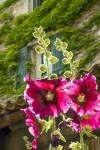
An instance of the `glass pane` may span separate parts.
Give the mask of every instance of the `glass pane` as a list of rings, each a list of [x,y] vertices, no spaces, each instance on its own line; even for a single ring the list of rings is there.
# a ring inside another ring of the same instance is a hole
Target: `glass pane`
[[[20,49],[20,53],[19,64],[17,72],[17,76],[21,77],[22,78],[26,75],[27,71],[26,64],[28,57],[27,59],[28,54],[27,51],[27,47],[22,48]]]
[[[61,74],[64,68],[63,64],[62,63],[63,54],[62,51],[57,51],[54,45],[54,41],[56,40],[57,36],[53,37],[51,39],[51,46],[53,55],[59,58],[59,60],[56,64],[52,65],[52,72],[54,73]]]

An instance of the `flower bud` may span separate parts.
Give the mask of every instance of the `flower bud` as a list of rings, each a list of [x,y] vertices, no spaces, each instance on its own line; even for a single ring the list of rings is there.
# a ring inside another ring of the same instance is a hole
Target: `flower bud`
[[[46,51],[46,57],[50,58],[48,57],[52,56],[52,53],[50,51]]]
[[[67,58],[63,58],[62,61],[63,64],[70,64],[71,63],[71,59]]]
[[[79,67],[79,61],[73,61],[73,65],[75,68]]]
[[[65,71],[63,75],[67,78],[73,77],[72,76],[72,72],[70,71]]]
[[[64,56],[70,59],[74,58],[73,57],[73,53],[70,51],[64,51],[63,54]]]
[[[43,54],[44,52],[44,48],[40,46],[37,46],[35,49],[35,51],[39,54]]]
[[[53,64],[57,63],[59,59],[57,57],[53,56],[51,56],[49,60],[51,64]]]
[[[40,71],[43,73],[47,72],[48,68],[46,65],[42,64],[41,66],[40,64]]]

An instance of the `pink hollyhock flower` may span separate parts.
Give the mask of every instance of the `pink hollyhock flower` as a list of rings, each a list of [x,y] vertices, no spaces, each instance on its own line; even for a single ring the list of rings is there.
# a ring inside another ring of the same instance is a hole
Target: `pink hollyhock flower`
[[[41,131],[39,130],[41,130],[40,127],[40,126],[35,115],[27,108],[22,110],[25,112],[26,116],[26,125],[30,128],[28,128],[31,135],[34,136],[34,139],[32,143],[32,147],[35,149],[37,149],[38,143],[38,141],[40,134]]]
[[[99,128],[100,128],[100,112],[95,112],[95,113],[91,115],[89,114],[85,114],[82,116],[76,115],[78,114],[74,111],[72,111],[73,115],[72,116],[73,120],[71,122],[71,127],[77,132],[79,132],[81,128],[82,129],[84,130],[86,127],[90,127],[92,129],[90,130],[95,130]]]
[[[30,110],[35,113],[35,114],[40,116],[40,118],[45,118],[51,116],[56,117],[62,112],[67,112],[67,111],[69,107],[68,102],[68,98],[69,98],[66,94],[63,89],[65,84],[67,83],[67,81],[63,79],[51,80],[45,79],[41,79],[43,80],[35,80],[33,81],[31,80],[27,82],[28,84],[24,93],[24,98],[28,103],[30,107]]]
[[[89,126],[93,129],[95,130],[96,129],[100,128],[100,112],[97,112],[92,115],[86,114],[82,116],[80,124],[80,127],[84,129],[84,127]]]
[[[100,111],[100,96],[98,92],[97,94],[97,87],[96,80],[95,76],[89,74],[89,73],[84,76],[84,77],[79,80],[72,81],[74,82],[72,83],[77,85],[75,86],[73,86],[73,88],[69,85],[70,86],[66,87],[66,95],[67,93],[70,97],[70,102],[71,102],[70,104],[72,109],[73,109],[81,116],[85,114],[92,114],[96,111]],[[74,90],[75,87],[75,92],[73,92]]]

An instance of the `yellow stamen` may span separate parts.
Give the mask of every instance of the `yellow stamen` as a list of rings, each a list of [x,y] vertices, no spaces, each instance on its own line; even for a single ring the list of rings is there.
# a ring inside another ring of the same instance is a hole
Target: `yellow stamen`
[[[79,95],[78,98],[78,102],[80,103],[84,103],[85,101],[85,96],[83,95]]]
[[[46,96],[47,101],[53,101],[54,97],[54,94],[53,94],[49,91],[47,95]]]
[[[90,117],[90,115],[89,114],[85,114],[81,117],[84,119],[88,120]]]

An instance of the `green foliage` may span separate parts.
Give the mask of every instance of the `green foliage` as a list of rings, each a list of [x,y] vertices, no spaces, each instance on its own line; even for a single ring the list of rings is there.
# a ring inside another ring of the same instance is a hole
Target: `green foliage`
[[[19,0],[7,0],[3,2],[0,6],[0,13],[2,11],[14,3],[18,1]]]
[[[4,22],[7,21],[5,22],[12,20],[13,18],[12,14],[7,12],[5,12],[1,14],[0,17],[0,22]]]

